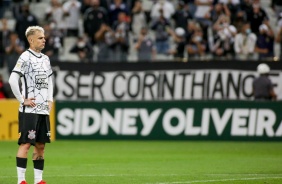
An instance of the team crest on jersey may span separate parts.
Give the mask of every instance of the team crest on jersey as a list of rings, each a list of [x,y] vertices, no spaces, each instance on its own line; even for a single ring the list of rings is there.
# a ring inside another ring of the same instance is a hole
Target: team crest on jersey
[[[29,132],[28,137],[28,138],[32,140],[33,139],[35,139],[36,134],[35,136],[36,131],[32,130],[29,130],[31,131],[27,131]]]
[[[35,76],[35,80],[36,88],[40,90],[42,88],[48,88],[48,83],[46,81],[47,77],[48,76],[44,74],[42,75],[37,75]]]
[[[22,137],[21,136],[21,132],[18,133],[18,138]]]

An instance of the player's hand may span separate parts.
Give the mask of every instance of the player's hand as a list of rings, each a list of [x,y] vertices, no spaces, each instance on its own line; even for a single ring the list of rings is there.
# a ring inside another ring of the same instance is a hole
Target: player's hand
[[[52,101],[48,101],[49,111],[51,111],[53,102]]]
[[[24,104],[22,105],[27,106],[36,107],[36,103],[34,102],[35,98],[27,98],[29,99],[24,99]]]

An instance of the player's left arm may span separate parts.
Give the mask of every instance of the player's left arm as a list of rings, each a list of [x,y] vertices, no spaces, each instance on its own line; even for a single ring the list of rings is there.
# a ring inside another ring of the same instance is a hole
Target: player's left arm
[[[53,88],[54,90],[53,86],[53,82],[52,77],[53,73],[50,62],[49,57],[48,59],[49,63],[48,61],[49,66],[48,75],[48,96],[47,100],[48,100],[49,111],[51,111],[53,103]]]
[[[53,85],[52,76],[49,76],[48,79],[48,100],[47,98],[48,102],[49,109],[51,112],[53,101]]]
[[[47,58],[47,63],[48,69],[47,73],[48,77],[48,95],[47,99],[49,108],[49,112],[51,111],[53,102],[53,82],[52,77],[53,73],[49,58],[48,56]]]

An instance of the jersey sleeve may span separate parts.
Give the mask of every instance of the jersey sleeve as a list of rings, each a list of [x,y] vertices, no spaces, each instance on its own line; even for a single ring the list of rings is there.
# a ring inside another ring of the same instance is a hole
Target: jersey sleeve
[[[52,76],[53,73],[52,68],[49,57],[47,56],[46,55],[47,67],[47,71],[48,77]]]
[[[11,71],[17,73],[21,76],[24,75],[25,71],[25,68],[26,62],[28,58],[28,57],[24,52],[19,58],[13,70]]]

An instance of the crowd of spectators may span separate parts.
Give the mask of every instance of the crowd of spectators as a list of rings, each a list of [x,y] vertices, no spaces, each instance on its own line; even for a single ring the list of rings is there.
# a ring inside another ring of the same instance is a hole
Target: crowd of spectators
[[[133,50],[136,55],[137,61],[154,61],[159,56],[170,57],[177,61],[212,59],[221,60],[231,59],[242,60],[274,60],[274,43],[282,44],[282,0],[272,0],[271,6],[276,14],[277,22],[277,30],[273,30],[266,12],[261,5],[260,0],[179,0],[175,1],[163,0],[147,0],[152,2],[152,8],[144,10],[142,0],[50,0],[48,6],[41,10],[44,15],[44,20],[39,20],[30,8],[30,2],[21,0],[2,0],[0,4],[1,29],[0,34],[0,67],[4,67],[4,60],[10,72],[18,56],[27,48],[28,44],[24,34],[27,27],[33,25],[40,25],[45,28],[46,44],[43,53],[49,56],[52,62],[60,61],[60,50],[65,47],[64,39],[72,37],[77,40],[70,48],[69,53],[75,53],[81,62],[127,62],[129,53]],[[15,21],[14,29],[8,29],[5,14],[8,11],[12,12],[12,17]],[[40,1],[29,0],[35,3]]]

